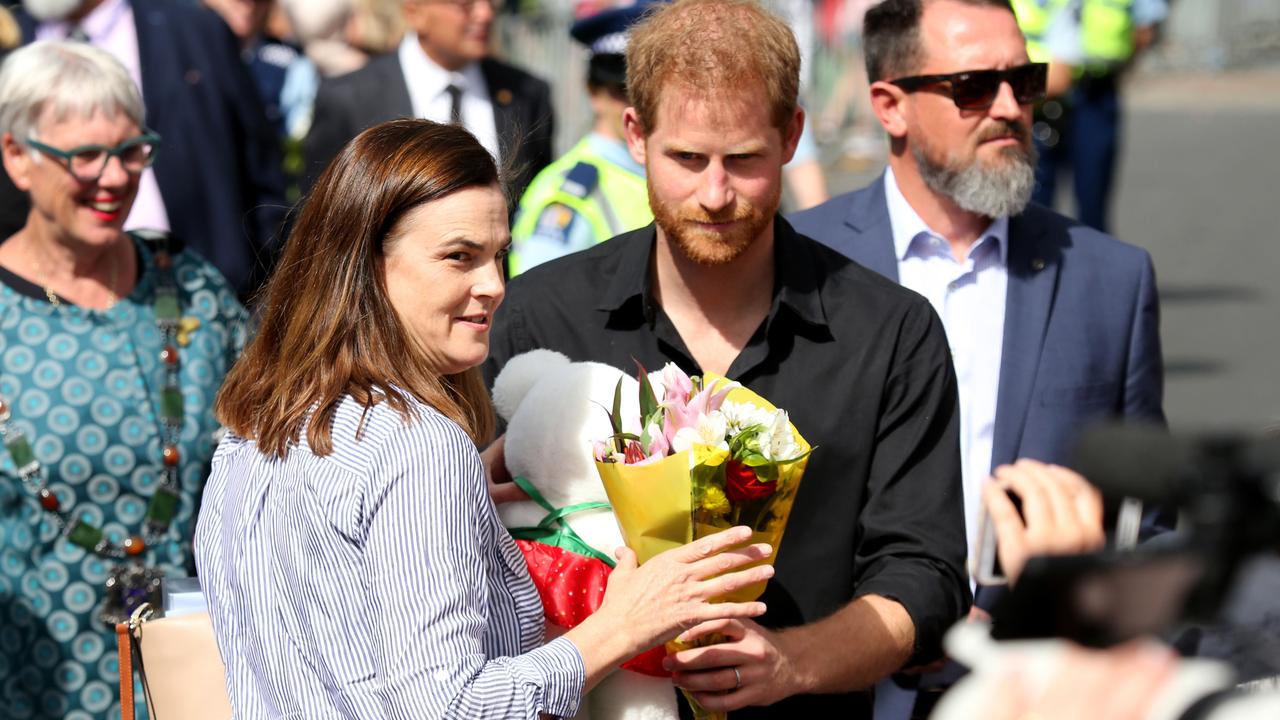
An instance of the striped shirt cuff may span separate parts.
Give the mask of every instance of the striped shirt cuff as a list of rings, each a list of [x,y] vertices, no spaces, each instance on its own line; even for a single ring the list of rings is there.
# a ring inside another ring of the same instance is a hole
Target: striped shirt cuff
[[[521,663],[516,664],[516,672],[522,681],[538,688],[541,692],[541,712],[560,717],[571,717],[576,714],[582,699],[585,682],[585,664],[577,648],[567,639],[560,637],[537,649],[520,656]]]

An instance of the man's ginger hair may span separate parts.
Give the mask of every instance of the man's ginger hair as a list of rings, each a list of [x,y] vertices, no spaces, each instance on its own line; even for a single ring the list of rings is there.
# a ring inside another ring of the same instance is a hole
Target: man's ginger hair
[[[786,23],[753,0],[679,0],[668,5],[657,5],[632,29],[626,55],[628,93],[646,135],[654,131],[663,90],[679,88],[705,99],[714,99],[746,89],[759,88],[774,126],[783,131],[798,107],[800,53],[793,33]]]

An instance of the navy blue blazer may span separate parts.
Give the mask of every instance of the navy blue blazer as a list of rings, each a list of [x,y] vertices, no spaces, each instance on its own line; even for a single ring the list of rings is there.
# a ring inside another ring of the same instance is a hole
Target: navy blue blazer
[[[243,299],[263,280],[279,243],[277,233],[287,210],[281,152],[233,34],[216,14],[198,5],[167,0],[129,0],[134,12],[147,125],[161,135],[163,142],[155,163],[155,173],[173,233],[219,269]],[[36,22],[24,12],[15,10],[26,43],[33,40]],[[9,193],[17,190],[7,182]]]
[[[1079,431],[1094,420],[1115,417],[1163,423],[1163,366],[1159,334],[1159,310],[1153,264],[1148,253],[1033,203],[1020,215],[1010,218],[1006,312],[993,446],[992,468],[1024,457],[1061,464],[1068,463]],[[789,218],[797,230],[897,282],[897,266],[883,176],[866,187]]]

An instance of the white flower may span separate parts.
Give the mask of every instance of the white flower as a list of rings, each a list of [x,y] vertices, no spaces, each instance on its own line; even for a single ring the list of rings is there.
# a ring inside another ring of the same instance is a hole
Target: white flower
[[[791,460],[801,454],[801,450],[794,437],[786,411],[779,409],[773,412],[771,417],[765,424],[767,429],[760,437],[761,454],[770,461],[782,461]]]
[[[734,436],[746,429],[755,426],[767,427],[772,420],[771,413],[751,403],[740,403],[727,401],[722,404],[720,410],[726,418],[728,434]]]
[[[729,448],[726,440],[727,424],[725,417],[719,410],[698,416],[695,426],[682,428],[676,432],[671,442],[673,452],[678,453],[689,449],[694,445],[704,445],[725,450]]]
[[[644,432],[648,434],[650,438],[661,436],[663,432],[660,422],[653,422],[647,425]]]
[[[667,455],[670,448],[668,441],[659,424],[651,422],[645,431],[649,440],[647,446],[643,448],[650,457],[662,457]]]

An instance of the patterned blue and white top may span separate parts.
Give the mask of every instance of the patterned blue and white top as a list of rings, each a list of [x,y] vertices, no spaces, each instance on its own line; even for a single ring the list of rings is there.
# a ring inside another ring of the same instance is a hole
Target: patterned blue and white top
[[[427,405],[417,403],[410,423],[383,402],[368,411],[359,440],[356,435],[364,408],[348,396],[339,407],[332,426],[333,452],[323,458],[311,452],[304,439],[281,460],[262,454],[255,443],[229,433],[216,452],[197,525],[196,562],[227,673],[228,692],[237,719],[279,718],[306,719],[537,718],[540,713],[565,716],[576,713],[585,680],[585,666],[576,648],[563,637],[545,645],[542,608],[519,549],[499,521],[476,448],[461,428]]]
[[[43,289],[0,267],[0,393],[13,407],[13,424],[24,432],[43,467],[46,483],[70,515],[102,528],[113,544],[139,532],[162,471],[158,399],[164,373],[159,357],[165,343],[155,318],[156,273],[152,248],[133,237],[141,274],[133,291],[107,311],[79,307],[64,299],[54,306]],[[69,542],[21,481],[9,452],[0,446],[0,718],[20,720],[95,720],[120,716],[118,697],[119,670],[114,632],[97,618],[105,598],[103,586],[114,564]],[[200,494],[215,449],[213,403],[221,382],[245,343],[250,319],[227,283],[212,265],[189,250],[172,255],[174,279],[179,286],[182,316],[200,320],[187,345],[179,348],[185,415],[178,443],[181,502],[168,532],[142,555],[145,564],[177,577],[191,574],[190,541]]]

